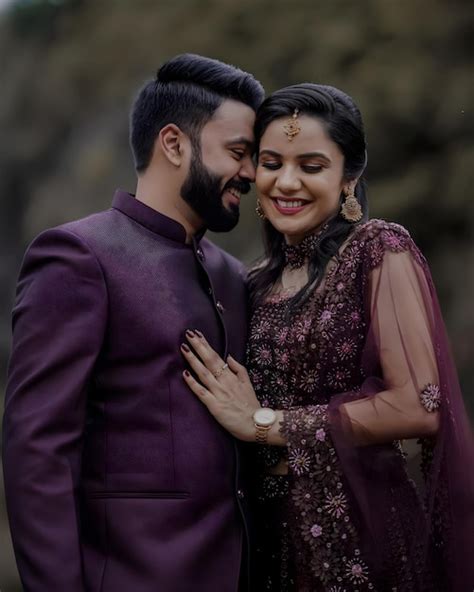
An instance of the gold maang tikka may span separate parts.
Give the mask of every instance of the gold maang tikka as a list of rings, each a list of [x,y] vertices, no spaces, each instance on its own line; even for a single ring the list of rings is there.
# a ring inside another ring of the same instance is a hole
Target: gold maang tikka
[[[298,135],[301,130],[300,123],[299,125],[298,117],[299,109],[295,108],[293,115],[287,120],[283,128],[290,142],[294,139],[294,137]]]

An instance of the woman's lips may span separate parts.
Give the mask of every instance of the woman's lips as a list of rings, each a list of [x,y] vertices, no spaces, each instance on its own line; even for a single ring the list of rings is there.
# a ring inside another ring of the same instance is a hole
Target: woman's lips
[[[310,202],[304,200],[296,199],[291,199],[271,198],[274,205],[278,212],[285,215],[293,215],[298,213],[302,211]]]

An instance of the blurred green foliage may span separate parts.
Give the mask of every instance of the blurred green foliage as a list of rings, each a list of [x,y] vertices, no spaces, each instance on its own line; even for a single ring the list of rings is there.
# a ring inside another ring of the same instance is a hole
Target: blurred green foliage
[[[190,51],[221,59],[253,72],[269,92],[284,85],[304,81],[316,81],[338,86],[353,96],[363,111],[369,146],[369,191],[372,215],[406,224],[431,264],[467,402],[473,411],[474,244],[472,238],[474,211],[474,170],[472,58],[473,21],[471,3],[445,0],[332,0],[328,3],[315,0],[22,0],[13,3],[0,14],[0,68],[2,83],[0,98],[0,242],[0,363],[5,369],[9,345],[9,317],[18,267],[26,244],[42,229],[108,207],[116,186],[134,191],[135,179],[128,143],[128,109],[139,86],[154,74],[159,64],[176,53]],[[212,238],[248,263],[260,252],[260,236],[252,195],[243,204],[241,225],[232,233]],[[0,589],[4,592],[18,591],[4,511],[0,513]]]

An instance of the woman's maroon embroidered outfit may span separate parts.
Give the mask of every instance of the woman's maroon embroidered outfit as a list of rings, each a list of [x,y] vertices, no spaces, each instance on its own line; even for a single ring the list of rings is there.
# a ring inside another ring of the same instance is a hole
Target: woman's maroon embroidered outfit
[[[296,313],[288,314],[289,297],[273,293],[253,311],[247,357],[250,376],[261,405],[285,410],[281,430],[288,442],[287,448],[260,445],[254,498],[259,536],[256,555],[261,589],[283,592],[364,592],[369,590],[398,592],[471,591],[474,584],[472,562],[464,545],[472,546],[474,535],[474,465],[472,439],[427,263],[404,228],[379,220],[372,220],[357,227],[337,259],[329,265],[322,285]],[[440,410],[440,424],[436,436],[426,435],[420,439],[423,479],[416,485],[408,474],[399,429],[401,416],[408,432],[421,413]],[[268,474],[286,456],[289,468],[288,476]],[[297,256],[290,251],[290,264]],[[350,415],[345,404],[355,410]]]

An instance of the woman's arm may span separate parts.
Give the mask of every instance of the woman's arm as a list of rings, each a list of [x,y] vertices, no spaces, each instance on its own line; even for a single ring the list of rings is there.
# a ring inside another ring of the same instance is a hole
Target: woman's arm
[[[346,424],[350,426],[355,444],[375,444],[401,439],[417,438],[436,434],[439,423],[439,407],[441,400],[438,369],[435,354],[434,327],[429,286],[423,270],[413,257],[410,251],[396,252],[386,251],[381,265],[372,271],[370,277],[370,327],[364,354],[365,359],[373,366],[375,360],[380,367],[384,388],[376,393],[341,405],[340,413],[345,416]]]

